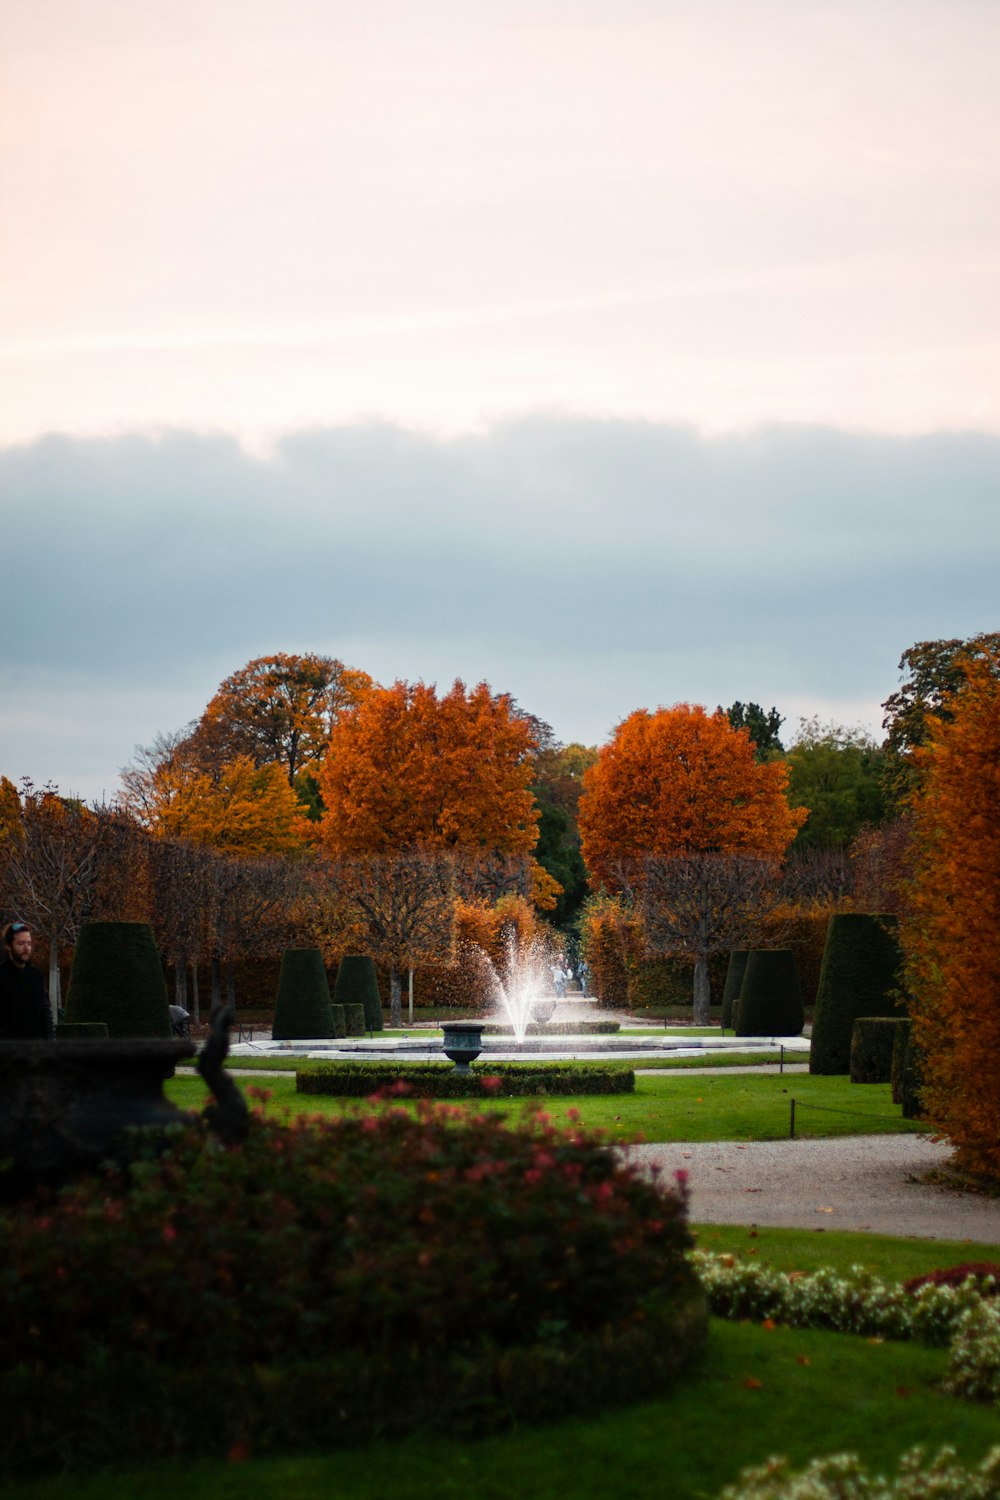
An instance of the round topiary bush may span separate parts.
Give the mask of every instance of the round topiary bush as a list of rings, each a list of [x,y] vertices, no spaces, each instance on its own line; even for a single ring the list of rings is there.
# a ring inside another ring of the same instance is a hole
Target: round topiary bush
[[[900,1017],[867,1017],[856,1019],[853,1029],[850,1058],[850,1077],[852,1083],[866,1084],[891,1083],[894,1047],[898,1028],[906,1023]]]
[[[171,1037],[165,976],[150,925],[144,923],[97,921],[83,924],[74,953],[64,1018],[66,1023],[105,1022],[110,1037]]]
[[[348,955],[340,960],[334,990],[334,1002],[340,1004],[363,1004],[365,1019],[364,1031],[381,1031],[383,1027],[382,1007],[374,961],[368,955]]]
[[[747,964],[749,950],[734,950],[730,953],[723,995],[721,1026],[723,1031],[732,1028],[735,1024],[734,1017]]]
[[[334,1029],[328,981],[321,953],[318,949],[289,949],[282,956],[274,1015],[272,1035],[275,1040],[295,1040],[334,1037]]]
[[[4,1471],[225,1454],[250,1440],[255,1452],[345,1446],[426,1430],[471,1436],[523,1421],[544,1422],[650,1398],[674,1381],[705,1344],[707,1298],[689,1262],[685,1184],[658,1184],[622,1164],[599,1137],[530,1122],[513,1129],[486,1114],[456,1122],[451,1106],[427,1107],[419,1119],[391,1106],[289,1127],[259,1119],[239,1151],[222,1151],[195,1125],[177,1135],[166,1154],[137,1171],[75,1184],[40,1212],[0,1209],[6,1273],[0,1282],[0,1467]],[[253,1288],[252,1317],[233,1288]],[[194,1350],[213,1351],[209,1381]],[[185,1267],[183,1296],[177,1290],[177,1267]]]
[[[828,1075],[849,1074],[851,1043],[854,1021],[860,1017],[897,1016],[901,1013],[893,998],[898,984],[901,956],[896,934],[897,918],[887,914],[839,913],[830,918],[818,987],[811,1040],[810,1073]]]
[[[735,1032],[740,1036],[790,1036],[800,1034],[805,1023],[801,991],[794,955],[789,949],[756,949],[749,952],[740,992]]]

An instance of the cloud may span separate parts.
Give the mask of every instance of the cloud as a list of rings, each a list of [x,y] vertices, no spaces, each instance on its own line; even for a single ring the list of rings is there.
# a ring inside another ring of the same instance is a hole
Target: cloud
[[[710,704],[743,698],[836,714],[838,704],[870,704],[869,720],[895,684],[897,657],[914,640],[995,628],[1000,522],[1000,438],[976,433],[893,438],[789,426],[712,440],[677,425],[536,415],[444,441],[376,422],[287,435],[267,458],[250,456],[229,436],[182,431],[93,440],[54,437],[0,452],[8,544],[2,604],[9,682],[5,737],[23,771],[109,786],[133,744],[197,715],[220,678],[254,655],[281,650],[328,650],[380,677],[486,678],[553,723],[564,738],[600,739],[631,708],[688,698]]]

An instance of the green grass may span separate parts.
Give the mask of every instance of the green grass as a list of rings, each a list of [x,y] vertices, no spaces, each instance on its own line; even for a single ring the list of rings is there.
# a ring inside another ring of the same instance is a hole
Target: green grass
[[[669,1054],[650,1055],[627,1059],[635,1070],[666,1069],[676,1070],[757,1066],[767,1064],[777,1065],[780,1061],[779,1051],[739,1052],[704,1050],[696,1056],[673,1057]],[[792,1063],[808,1063],[808,1053],[786,1053],[784,1059],[786,1067]]]
[[[699,1249],[732,1254],[743,1260],[754,1259],[785,1271],[813,1271],[825,1266],[842,1273],[859,1264],[887,1282],[902,1282],[914,1276],[969,1261],[992,1261],[1000,1264],[1000,1244],[947,1240],[923,1240],[855,1232],[700,1224],[691,1227]]]
[[[241,1500],[248,1494],[255,1500],[384,1500],[433,1500],[451,1496],[467,1500],[557,1500],[571,1486],[575,1500],[600,1500],[627,1495],[632,1500],[697,1500],[714,1495],[744,1467],[781,1451],[801,1465],[814,1455],[852,1448],[878,1468],[892,1467],[901,1451],[921,1441],[931,1448],[953,1442],[966,1464],[978,1461],[997,1436],[996,1412],[945,1397],[936,1388],[946,1361],[943,1353],[905,1344],[873,1344],[845,1335],[713,1322],[707,1356],[670,1397],[592,1419],[518,1431],[469,1444],[439,1437],[378,1444],[334,1455],[311,1454],[248,1461],[144,1466],[141,1471],[106,1472],[86,1478],[63,1473],[48,1480],[6,1485],[6,1500],[159,1500]]]
[[[585,1126],[605,1131],[615,1141],[681,1142],[784,1139],[789,1131],[789,1100],[793,1096],[806,1106],[797,1110],[796,1134],[805,1137],[908,1132],[921,1127],[902,1118],[899,1108],[891,1103],[890,1085],[851,1085],[848,1078],[807,1075],[763,1075],[659,1077],[638,1072],[634,1096],[569,1096],[545,1101],[546,1112],[558,1123],[567,1123],[568,1110],[575,1110]],[[264,1080],[270,1094],[269,1113],[339,1114],[351,1104],[317,1095],[296,1095],[293,1077]],[[184,1108],[200,1108],[206,1097],[205,1087],[197,1076],[173,1079],[167,1086],[168,1097]],[[497,1109],[514,1119],[521,1113],[519,1103],[474,1103],[473,1109]]]

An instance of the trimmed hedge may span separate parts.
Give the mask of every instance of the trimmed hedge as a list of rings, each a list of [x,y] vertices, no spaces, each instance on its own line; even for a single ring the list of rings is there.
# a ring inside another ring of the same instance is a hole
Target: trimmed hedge
[[[906,1051],[911,1024],[909,1018],[902,1018],[894,1036],[893,1054],[891,1064],[891,1090],[893,1103],[901,1104],[903,1095],[903,1079]]]
[[[556,1063],[498,1062],[474,1062],[467,1074],[445,1063],[397,1064],[390,1062],[333,1061],[317,1063],[296,1071],[297,1093],[365,1098],[382,1091],[423,1098],[516,1097],[536,1095],[621,1094],[634,1092],[635,1070],[625,1063],[615,1062],[572,1066]]]
[[[364,1024],[359,1033],[348,1033],[362,1035],[367,1031],[381,1031],[383,1027],[383,1015],[376,971],[372,957],[365,955],[348,955],[340,960],[334,990],[334,1002],[346,1006],[360,1003],[364,1009]]]
[[[739,997],[749,955],[749,950],[734,950],[730,953],[723,994],[721,1026],[724,1031],[735,1026],[734,1013],[737,1009]]]
[[[335,1035],[328,982],[320,949],[287,949],[282,957],[272,1030],[273,1040],[327,1039]]]
[[[344,1013],[346,1036],[351,1037],[362,1037],[366,1035],[366,1016],[364,1004],[358,1003],[345,1003],[342,1008]]]
[[[921,1096],[923,1083],[921,1063],[921,1053],[912,1031],[912,1026],[907,1026],[904,1039],[901,1044],[902,1048],[900,1080],[900,1101],[903,1117],[910,1119],[923,1119],[924,1115]]]
[[[107,1039],[109,1035],[107,1023],[103,1022],[62,1022],[55,1025],[54,1033],[57,1040],[100,1040]]]
[[[804,1011],[794,954],[789,949],[756,949],[749,952],[741,988],[735,1028],[736,1036],[791,1036],[800,1034],[804,1024]]]
[[[171,1037],[165,977],[151,927],[147,923],[96,921],[83,924],[76,944],[65,1011],[64,1023],[105,1022],[110,1037]]]
[[[208,1454],[343,1445],[427,1428],[477,1434],[518,1421],[547,1421],[651,1396],[664,1388],[704,1346],[706,1299],[684,1253],[690,1246],[684,1188],[654,1183],[620,1163],[598,1137],[538,1122],[513,1130],[491,1115],[456,1121],[452,1111],[427,1104],[418,1120],[396,1106],[287,1127],[258,1119],[241,1149],[223,1152],[195,1126],[177,1131],[166,1154],[129,1174],[78,1183],[47,1204],[0,1211],[6,1270],[0,1282],[0,1466],[4,1472]]]
[[[852,1083],[870,1084],[891,1082],[894,1045],[898,1029],[903,1023],[902,1018],[888,1017],[866,1017],[856,1019],[853,1028],[850,1059],[850,1077]]]
[[[549,1022],[543,1023],[529,1022],[525,1034],[530,1036],[547,1035],[581,1035],[594,1034],[611,1035],[620,1032],[621,1023],[616,1021],[603,1021],[584,1020],[576,1022]],[[484,1035],[502,1036],[510,1036],[514,1034],[512,1026],[499,1023],[484,1023],[482,1030]]]
[[[889,914],[837,913],[830,918],[817,995],[811,1039],[810,1073],[825,1075],[849,1074],[853,1022],[859,1018],[900,1015],[893,998],[899,979],[901,956],[896,934],[897,919]]]

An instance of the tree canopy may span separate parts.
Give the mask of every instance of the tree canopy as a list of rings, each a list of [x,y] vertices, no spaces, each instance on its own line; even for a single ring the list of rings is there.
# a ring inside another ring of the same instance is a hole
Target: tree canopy
[[[842,848],[851,842],[865,826],[881,823],[885,802],[882,782],[884,754],[867,732],[813,719],[800,719],[800,729],[786,757],[789,779],[789,798],[793,806],[808,806],[810,816],[796,837],[797,848]]]
[[[640,709],[624,720],[585,777],[579,812],[584,859],[593,878],[613,888],[621,884],[621,867],[640,863],[647,855],[704,851],[752,853],[779,858],[807,816],[807,809],[790,809],[786,796],[787,771],[782,762],[759,763],[747,730],[734,730],[724,712],[709,714],[700,706],[683,703],[653,713]]]
[[[326,811],[319,828],[320,839],[333,855],[381,852],[420,844],[430,848],[476,848],[513,854],[529,854],[536,844],[538,815],[531,792],[533,738],[531,728],[515,711],[508,696],[493,694],[485,681],[468,690],[460,680],[440,698],[433,685],[397,681],[391,688],[374,688],[336,721],[318,777]]]
[[[913,789],[919,769],[912,753],[926,742],[929,732],[928,720],[931,715],[947,720],[951,716],[950,699],[963,688],[965,680],[964,662],[981,659],[987,671],[1000,676],[1000,633],[980,632],[967,639],[953,638],[918,642],[903,652],[899,662],[902,685],[883,702],[887,760],[885,778],[887,794],[900,806]]]

